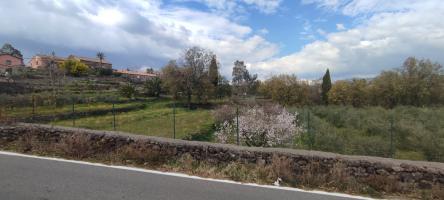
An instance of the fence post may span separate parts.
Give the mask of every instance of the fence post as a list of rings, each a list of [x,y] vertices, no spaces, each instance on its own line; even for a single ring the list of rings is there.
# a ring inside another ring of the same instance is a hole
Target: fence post
[[[73,99],[72,104],[72,119],[73,127],[75,127],[75,102]]]
[[[116,131],[116,122],[115,109],[115,105],[113,101],[112,106],[113,120],[113,130]]]
[[[174,98],[173,107],[173,139],[177,138],[176,137],[176,101]]]
[[[36,106],[35,97],[36,96],[32,95],[32,119],[34,122],[35,116],[35,108]]]
[[[394,124],[393,126],[394,121],[394,117],[392,114],[390,121],[390,157],[393,158],[394,158],[394,149],[393,138],[393,134]]]
[[[311,151],[312,149],[313,144],[312,139],[313,141],[312,137],[310,125],[310,112],[307,108],[307,131],[309,139],[309,147]]]
[[[237,104],[236,111],[236,121],[237,127],[236,125],[237,140],[237,145],[240,145],[240,141],[239,130],[239,107]]]

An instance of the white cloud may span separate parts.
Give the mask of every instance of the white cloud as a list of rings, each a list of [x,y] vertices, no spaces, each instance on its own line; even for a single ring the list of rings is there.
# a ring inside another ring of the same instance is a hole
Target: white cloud
[[[163,6],[161,1],[130,0],[123,2],[118,1],[60,0],[24,0],[22,1],[0,1],[0,12],[4,18],[0,22],[0,38],[15,38],[22,41],[29,41],[40,46],[52,46],[63,48],[67,51],[102,51],[115,57],[108,57],[111,61],[120,59],[122,67],[141,67],[134,64],[126,64],[135,59],[145,58],[147,66],[152,64],[150,59],[165,60],[177,58],[185,48],[195,45],[210,49],[215,52],[223,65],[222,69],[225,75],[229,75],[233,62],[237,59],[243,59],[252,62],[257,62],[265,58],[269,58],[277,53],[278,49],[276,45],[265,40],[262,36],[254,34],[250,27],[233,22],[228,18],[215,13],[199,11],[187,8],[174,6]],[[257,6],[265,6],[258,2]],[[47,53],[53,49],[46,49]]]
[[[282,0],[175,0],[178,1],[191,1],[205,3],[209,8],[213,9],[218,12],[224,14],[228,16],[230,15],[237,14],[245,12],[246,8],[251,6],[262,13],[269,14],[275,13],[281,4]]]
[[[267,35],[269,33],[268,29],[264,28],[263,28],[259,30],[258,29],[258,33],[262,35]]]
[[[324,30],[320,28],[319,28],[315,31],[318,31],[316,32],[322,36],[328,35],[326,34],[328,33]]]
[[[336,29],[340,31],[342,31],[346,29],[344,24],[336,24]]]
[[[444,59],[441,54],[444,50],[444,11],[444,2],[440,0],[429,0],[412,2],[396,1],[400,8],[395,10],[395,3],[382,3],[386,1],[353,0],[348,4],[344,4],[344,1],[335,1],[319,0],[319,6],[330,6],[330,9],[341,9],[337,11],[353,15],[370,15],[363,19],[362,23],[350,29],[328,34],[325,40],[318,40],[305,46],[302,50],[281,58],[276,58],[254,64],[257,72],[266,75],[270,73],[294,73],[304,77],[319,78],[327,67],[331,69],[333,75],[337,78],[342,78],[365,74],[377,74],[382,70],[400,66],[405,58],[409,56],[416,56],[422,58],[429,58],[444,64]],[[374,7],[376,5],[385,7]]]

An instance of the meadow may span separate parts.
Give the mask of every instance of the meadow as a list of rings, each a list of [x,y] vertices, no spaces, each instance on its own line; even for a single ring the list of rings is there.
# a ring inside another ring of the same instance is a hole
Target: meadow
[[[119,113],[116,116],[116,131],[120,131],[143,135],[166,137],[172,138],[174,133],[173,124],[173,101],[171,100],[159,99],[161,100],[148,100],[144,109],[134,111]],[[198,139],[207,136],[204,140],[209,140],[213,130],[214,121],[210,110],[205,108],[187,109],[179,103],[176,108],[176,138],[183,139]],[[114,130],[113,121],[114,121],[112,113],[106,115],[98,116],[83,117],[75,120],[75,127],[102,130]],[[73,119],[68,120],[63,120],[52,122],[53,125],[68,126],[73,126]]]
[[[357,108],[350,106],[311,106],[309,107],[287,107],[292,112],[298,113],[298,125],[303,127],[304,131],[300,137],[296,138],[293,147],[299,149],[307,149],[355,155],[364,155],[386,157],[391,157],[399,159],[436,161],[444,163],[444,107],[416,107],[400,106],[393,109],[388,109],[381,107],[369,107]],[[173,138],[174,133],[173,124],[173,100],[163,98],[146,98],[135,101],[127,99],[115,104],[116,109],[143,104],[146,107],[133,109],[127,112],[117,112],[115,116],[116,124],[116,131],[128,132],[135,134]],[[194,140],[215,141],[213,137],[216,126],[212,111],[217,105],[227,103],[227,101],[218,100],[207,106],[197,106],[193,109],[188,109],[186,105],[177,102],[176,111],[176,138],[181,139]],[[101,114],[81,116],[48,122],[49,124],[100,130],[114,130],[114,117],[112,113],[112,103],[107,102],[75,103],[75,112],[87,112],[101,110],[109,110]],[[34,111],[36,115],[45,115],[64,114],[72,112],[72,104],[66,104],[57,107],[51,106],[36,106]],[[3,113],[11,117],[32,117],[32,106],[3,109]]]
[[[399,159],[422,160],[444,162],[444,107],[410,107],[402,106],[391,109],[387,109],[380,107],[372,107],[356,108],[349,106],[313,106],[315,107],[293,108],[291,110],[299,113],[299,123],[307,130],[304,134],[297,142],[297,148],[309,149],[339,153],[343,154],[366,155],[386,157],[391,157]]]

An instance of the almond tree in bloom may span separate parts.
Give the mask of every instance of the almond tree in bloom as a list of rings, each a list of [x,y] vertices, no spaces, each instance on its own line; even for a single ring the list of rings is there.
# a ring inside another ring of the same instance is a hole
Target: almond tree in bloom
[[[298,124],[296,114],[292,114],[280,106],[275,105],[268,107],[262,107],[256,106],[240,113],[239,118],[239,133],[241,141],[248,146],[270,147],[277,146],[285,146],[292,143],[293,140],[302,133],[303,129]],[[216,137],[219,142],[226,143],[234,143],[236,140],[236,118],[225,121],[221,124],[216,133]]]

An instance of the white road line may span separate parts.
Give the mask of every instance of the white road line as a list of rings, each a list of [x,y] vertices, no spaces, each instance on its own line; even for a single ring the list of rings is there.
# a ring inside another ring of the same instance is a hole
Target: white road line
[[[70,160],[58,158],[46,157],[30,155],[23,154],[17,153],[12,152],[0,151],[0,155],[14,156],[21,157],[38,159],[70,163],[108,168],[125,170],[132,171],[170,176],[185,178],[201,180],[208,181],[233,184],[242,185],[265,188],[281,190],[301,192],[308,193],[333,196],[339,197],[350,198],[366,200],[373,200],[373,198],[364,197],[345,194],[328,192],[313,190],[306,190],[295,188],[289,187],[285,187],[269,185],[262,185],[251,183],[244,183],[227,180],[214,179],[210,178],[206,178],[195,176],[191,176],[186,174],[169,172],[164,172],[158,171],[139,168],[123,166],[109,165],[98,163],[85,162],[85,161]]]

